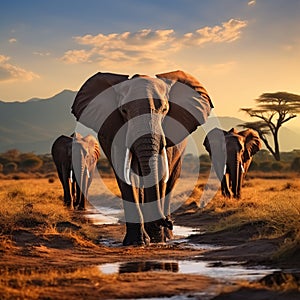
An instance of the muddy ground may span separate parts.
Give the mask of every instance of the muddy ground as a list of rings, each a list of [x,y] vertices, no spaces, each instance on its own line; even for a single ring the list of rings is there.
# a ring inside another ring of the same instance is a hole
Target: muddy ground
[[[21,287],[18,280],[11,279],[9,283],[11,291],[0,291],[0,299],[130,299],[149,298],[156,299],[166,297],[173,299],[249,299],[259,300],[264,299],[300,299],[300,293],[295,289],[283,290],[286,281],[299,287],[300,281],[299,260],[295,259],[281,265],[273,263],[270,259],[282,241],[278,239],[250,239],[257,233],[255,224],[245,226],[236,230],[207,234],[196,234],[178,243],[167,243],[163,245],[153,245],[142,247],[122,247],[121,243],[125,229],[124,224],[98,225],[89,224],[97,227],[98,241],[82,244],[70,235],[50,234],[42,235],[36,227],[22,229],[14,231],[12,235],[13,243],[7,251],[0,252],[0,273],[5,274],[21,274],[25,275],[40,274],[40,279],[28,280]],[[220,267],[228,262],[236,262],[245,266],[267,266],[271,268],[282,269],[255,282],[250,283],[244,280],[220,280],[220,278],[206,277],[200,274],[181,274],[175,262],[182,260],[202,260],[211,262]],[[217,222],[222,216],[210,211],[201,211],[192,204],[181,208],[173,215],[176,225],[182,225],[197,228],[201,231],[213,222]],[[114,274],[102,274],[97,267],[102,264],[116,262],[135,262],[134,267],[124,272],[119,271]],[[76,225],[71,222],[62,222],[56,226],[62,232],[78,230],[80,226]],[[75,212],[73,219],[82,223],[92,222],[84,218],[84,213]],[[210,245],[217,245],[221,248],[201,249],[201,244]],[[44,278],[45,274],[55,277],[51,284]],[[23,297],[13,295],[19,295],[13,291],[24,289]],[[156,261],[159,267],[149,266],[148,261]]]

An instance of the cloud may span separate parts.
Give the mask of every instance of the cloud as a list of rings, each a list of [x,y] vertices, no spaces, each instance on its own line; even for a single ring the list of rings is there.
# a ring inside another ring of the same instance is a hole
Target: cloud
[[[222,23],[222,26],[206,27],[197,30],[193,33],[186,33],[184,36],[183,41],[190,45],[194,45],[199,46],[208,43],[217,43],[232,42],[240,38],[241,34],[241,29],[246,26],[247,26],[247,22],[233,19],[231,19],[227,22]]]
[[[254,6],[256,4],[256,0],[250,0],[252,1],[248,1],[248,6]]]
[[[13,65],[7,62],[10,60],[10,57],[6,56],[0,54],[0,82],[17,81],[15,80],[29,81],[40,77],[36,74],[30,71],[28,71],[17,66]]]
[[[17,41],[18,40],[14,38],[10,38],[12,39],[9,39],[9,43],[16,43]]]
[[[66,63],[97,63],[102,67],[110,67],[119,62],[124,66],[127,65],[132,66],[145,65],[146,63],[154,65],[170,65],[169,56],[186,48],[199,47],[203,47],[207,44],[218,43],[229,43],[241,38],[241,29],[247,26],[246,21],[232,19],[219,25],[211,27],[207,26],[181,35],[176,33],[173,29],[154,30],[150,29],[143,29],[136,32],[129,32],[105,34],[100,33],[97,35],[88,35],[73,37],[77,44],[83,47],[80,49],[66,51],[64,55],[61,59]]]
[[[42,52],[36,51],[32,53],[35,55],[40,56],[42,57],[49,56],[52,54],[49,52]]]
[[[92,54],[92,52],[89,52],[85,50],[70,50],[66,52],[62,58],[62,60],[66,63],[73,64],[87,62],[89,61],[89,58]]]

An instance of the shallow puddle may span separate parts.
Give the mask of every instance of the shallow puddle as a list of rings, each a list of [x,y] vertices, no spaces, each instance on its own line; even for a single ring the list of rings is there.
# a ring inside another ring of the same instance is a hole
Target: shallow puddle
[[[251,281],[258,280],[276,270],[268,269],[263,267],[247,268],[236,262],[211,262],[195,260],[154,261],[150,260],[148,261],[138,261],[122,262],[103,264],[99,266],[99,270],[105,274],[113,274],[154,271],[154,272],[163,271],[185,274],[201,275],[224,281],[246,280]],[[183,248],[187,248],[211,250],[215,250],[223,247],[214,245],[196,244],[191,244],[186,238],[191,235],[201,233],[198,229],[190,227],[180,226],[174,225],[173,232],[174,236],[174,240],[169,241],[168,243],[177,245]],[[120,215],[124,212],[120,209],[105,207],[98,207],[89,211],[87,215],[95,224],[117,224],[120,219]],[[122,246],[112,239],[104,239],[101,243],[111,247]]]
[[[120,215],[122,211],[118,209],[106,207],[96,207],[98,208],[89,209],[87,213],[86,212],[86,217],[92,221],[95,225],[110,224],[117,224],[119,221],[119,215]]]
[[[86,216],[88,218],[96,225],[112,224],[116,224],[122,219],[123,211],[122,209],[113,208],[107,207],[101,206],[103,207],[95,207],[87,211]],[[187,237],[193,234],[196,234],[200,232],[198,229],[190,227],[174,225],[173,228],[173,234],[175,239],[182,239]],[[180,241],[181,242],[185,242],[184,240]]]
[[[157,272],[163,271],[184,274],[200,275],[224,281],[241,280],[256,281],[277,270],[273,269],[259,268],[246,268],[234,262],[208,262],[200,261],[178,260],[171,261],[138,261],[124,262],[110,263],[99,265],[98,267],[101,272],[105,274],[120,274],[129,273],[150,272],[148,271]]]

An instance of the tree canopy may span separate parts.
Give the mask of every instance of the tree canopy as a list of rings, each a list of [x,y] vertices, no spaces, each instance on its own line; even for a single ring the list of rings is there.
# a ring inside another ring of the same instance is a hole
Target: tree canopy
[[[278,137],[278,133],[281,126],[290,120],[296,117],[300,112],[300,95],[298,95],[286,92],[276,92],[274,93],[264,93],[258,97],[255,101],[257,103],[256,108],[241,108],[241,110],[246,112],[250,117],[254,117],[260,120],[252,122],[247,122],[241,125],[245,128],[251,128],[255,130],[259,133],[260,137],[268,149],[272,154],[276,160],[280,161],[280,150]],[[274,148],[270,145],[268,137],[270,134],[272,138],[274,143]]]

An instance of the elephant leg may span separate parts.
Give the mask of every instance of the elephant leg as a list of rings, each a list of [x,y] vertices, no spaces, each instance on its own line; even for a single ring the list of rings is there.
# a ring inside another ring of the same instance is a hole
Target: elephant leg
[[[74,181],[74,186],[76,191],[74,203],[74,207],[77,208],[78,208],[79,205],[81,200],[81,191],[79,186],[77,182],[78,181]]]
[[[123,246],[136,245],[142,245],[149,244],[150,239],[144,228],[143,216],[140,205],[139,200],[142,195],[140,189],[135,187],[130,186],[126,184],[119,179],[118,182],[122,195],[124,212],[126,224],[126,232],[125,236],[123,240]]]
[[[243,174],[242,168],[240,168],[238,181],[237,186],[237,193],[235,197],[236,199],[240,199],[241,197],[241,189],[243,182],[244,176],[244,172]]]
[[[179,158],[174,167],[167,183],[165,193],[163,210],[166,217],[172,222],[171,218],[170,205],[172,197],[172,192],[179,177],[181,172],[182,162],[183,161]],[[165,240],[168,239],[172,239],[173,237],[173,230],[169,228],[165,227],[164,228],[164,236]]]
[[[73,209],[74,208],[73,203],[72,194],[71,196],[72,185],[71,181],[69,177],[69,173],[68,168],[63,166],[62,175],[63,180],[62,185],[63,183],[64,197],[64,205],[71,209]]]
[[[87,197],[88,189],[88,178],[86,178],[86,174],[83,179],[82,190],[80,192],[80,199],[78,205],[78,210],[86,210]]]
[[[174,155],[177,159],[171,163],[172,167],[172,171],[169,175],[169,179],[166,184],[162,179],[159,184],[160,190],[161,202],[162,210],[167,219],[169,226],[162,226],[154,222],[150,224],[145,225],[147,231],[150,236],[152,242],[166,242],[167,239],[173,239],[173,232],[172,228],[173,226],[173,222],[171,219],[170,205],[172,197],[172,192],[177,181],[180,175],[182,163],[181,157],[176,153],[178,155]]]
[[[221,182],[221,187],[222,195],[227,198],[231,198],[231,193],[229,189],[229,174],[226,173],[223,177],[222,181]]]

